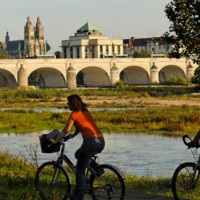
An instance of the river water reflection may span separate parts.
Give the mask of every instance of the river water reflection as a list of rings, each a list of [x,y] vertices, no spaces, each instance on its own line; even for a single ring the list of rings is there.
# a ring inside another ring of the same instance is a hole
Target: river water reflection
[[[51,112],[58,113],[69,112],[71,111],[67,108],[62,108],[46,107],[47,108],[43,107],[34,107],[36,108],[32,107],[34,108],[0,108],[0,111],[13,110],[17,110],[32,111],[40,113],[45,112]],[[88,110],[93,111],[97,111],[112,110],[112,111],[117,110],[141,110],[146,108],[140,107],[105,107],[102,108],[88,108]]]
[[[106,146],[103,152],[99,156],[101,163],[109,163],[117,166],[121,170],[125,172],[134,174],[140,176],[171,177],[176,167],[182,162],[188,161],[192,161],[192,156],[189,150],[187,150],[181,139],[170,138],[158,136],[144,135],[140,134],[138,135],[116,134],[105,134]],[[45,131],[41,132],[36,132],[24,135],[8,134],[0,134],[0,151],[8,151],[12,154],[16,155],[20,155],[20,151],[27,159],[30,159],[26,147],[32,146],[39,145],[39,141],[38,136],[48,132],[49,131]],[[73,161],[75,161],[74,157],[74,153],[81,143],[82,139],[79,134],[77,137],[67,142],[66,147],[66,152]],[[38,159],[40,164],[45,161],[54,159],[57,155],[56,153],[50,154],[42,154],[40,151],[40,146],[38,146]]]

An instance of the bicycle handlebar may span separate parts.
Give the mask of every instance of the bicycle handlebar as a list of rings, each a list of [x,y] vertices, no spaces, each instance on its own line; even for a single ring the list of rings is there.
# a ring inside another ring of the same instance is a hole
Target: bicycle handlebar
[[[192,140],[188,135],[184,135],[182,139],[183,139],[184,144],[190,148],[191,148],[191,144]],[[189,140],[189,141],[186,140],[190,139]]]
[[[193,141],[188,135],[184,135],[182,139],[183,139],[184,144],[189,148],[199,148],[200,146],[198,143],[198,141]],[[190,141],[187,141],[188,140]]]
[[[64,142],[65,142],[70,139],[70,134],[68,132],[66,135],[62,140]]]

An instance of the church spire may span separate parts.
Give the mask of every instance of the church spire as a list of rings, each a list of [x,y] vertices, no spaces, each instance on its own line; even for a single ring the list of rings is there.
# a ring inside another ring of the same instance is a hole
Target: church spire
[[[10,40],[9,34],[7,30],[5,39],[6,47],[7,45]]]

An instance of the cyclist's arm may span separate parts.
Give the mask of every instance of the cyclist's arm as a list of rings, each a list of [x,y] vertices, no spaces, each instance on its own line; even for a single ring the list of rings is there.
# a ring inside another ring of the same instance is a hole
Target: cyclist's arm
[[[70,117],[69,118],[64,129],[63,129],[56,139],[50,139],[50,140],[53,144],[57,143],[61,140],[67,135],[65,134],[68,134],[72,128],[73,124],[74,124],[74,120]]]
[[[77,127],[73,134],[71,134],[71,138],[75,137],[76,135],[80,133],[80,131]]]

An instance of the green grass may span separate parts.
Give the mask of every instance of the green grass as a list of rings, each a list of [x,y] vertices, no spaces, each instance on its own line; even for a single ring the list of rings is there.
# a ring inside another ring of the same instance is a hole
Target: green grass
[[[44,101],[49,100],[53,98],[57,98],[54,100],[59,100],[59,98],[62,98],[73,93],[83,96],[116,96],[120,97],[121,96],[125,97],[125,96],[129,97],[150,96],[157,96],[181,95],[190,94],[196,92],[195,87],[190,86],[136,86],[129,86],[122,89],[113,87],[109,88],[89,89],[81,89],[81,88],[73,90],[65,89],[47,89],[35,90],[31,89],[27,90],[17,90],[13,89],[5,90],[0,90],[0,99],[5,100],[11,100],[16,101],[26,99],[39,99]]]
[[[34,185],[34,176],[36,169],[30,165],[25,162],[22,158],[12,156],[7,153],[4,153],[0,152],[0,161],[1,159],[0,166],[0,186],[1,184],[0,191],[0,199],[13,200],[18,199],[22,200],[26,200],[37,199],[37,194]]]
[[[111,111],[107,110],[101,111],[93,111],[91,112],[99,127],[103,132],[112,133],[110,132],[121,133],[137,133],[156,134],[160,134],[168,136],[181,136],[184,134],[189,134],[194,135],[199,130],[200,114],[200,108],[194,107],[183,106],[181,107],[172,107],[150,108],[139,110],[131,110]],[[8,111],[0,111],[0,133],[28,133],[36,131],[47,130],[56,129],[54,128],[62,129],[64,126],[69,116],[70,112],[62,113],[55,113],[49,112],[37,113],[31,110],[30,111],[18,110],[10,110]]]
[[[140,193],[155,194],[165,196],[172,196],[171,187],[171,178],[163,178],[145,177],[139,177],[132,175],[126,175],[125,177],[126,189],[129,191],[133,191],[136,193]]]
[[[0,186],[1,184],[0,193],[0,199],[4,199],[9,200],[38,200],[40,199],[35,188],[34,182],[34,178],[37,168],[31,165],[26,163],[22,158],[18,157],[11,156],[10,154],[0,152]],[[160,195],[171,196],[170,178],[161,178],[141,177],[137,177],[133,175],[125,175],[126,190],[129,191],[158,194]]]

